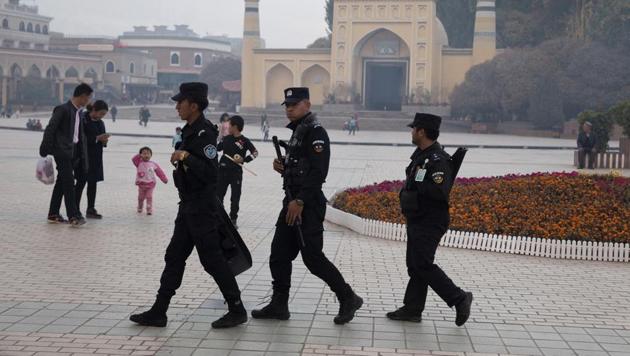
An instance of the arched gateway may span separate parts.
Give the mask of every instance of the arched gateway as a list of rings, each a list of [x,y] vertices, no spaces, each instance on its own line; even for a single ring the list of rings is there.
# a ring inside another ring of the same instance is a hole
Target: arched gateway
[[[437,16],[435,0],[335,0],[331,48],[315,49],[265,49],[261,38],[260,21],[264,0],[245,0],[245,21],[242,62],[242,108],[247,109],[275,108],[282,93],[280,87],[288,84],[310,86],[313,105],[343,106],[343,110],[415,110],[419,108],[421,98],[429,98],[434,103],[448,103],[450,94],[456,85],[462,82],[468,69],[477,64],[493,58],[496,54],[495,0],[478,0],[473,49],[450,49],[446,32]]]

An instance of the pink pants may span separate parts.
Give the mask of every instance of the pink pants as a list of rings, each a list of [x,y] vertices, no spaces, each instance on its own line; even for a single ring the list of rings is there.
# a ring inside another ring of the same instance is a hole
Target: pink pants
[[[153,192],[155,188],[155,185],[138,185],[138,211],[141,212],[143,208],[144,201],[146,200],[146,209],[147,213],[153,213],[152,206],[153,196]]]

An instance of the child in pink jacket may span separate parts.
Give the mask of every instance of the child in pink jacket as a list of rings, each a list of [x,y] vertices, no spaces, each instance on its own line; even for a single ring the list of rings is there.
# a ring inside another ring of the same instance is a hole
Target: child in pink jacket
[[[142,213],[144,200],[146,200],[146,209],[147,215],[152,215],[153,209],[152,202],[153,194],[157,181],[156,175],[164,184],[168,183],[168,179],[161,168],[158,164],[150,160],[152,156],[152,150],[148,147],[142,147],[137,155],[132,158],[132,161],[137,168],[136,180],[136,184],[138,187],[138,203],[137,212]]]

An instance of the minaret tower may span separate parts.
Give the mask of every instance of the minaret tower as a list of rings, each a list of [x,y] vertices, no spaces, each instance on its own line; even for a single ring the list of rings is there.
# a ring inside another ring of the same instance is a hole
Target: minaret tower
[[[241,101],[241,107],[255,107],[255,75],[254,50],[261,47],[259,11],[259,0],[245,0],[244,27],[242,53]]]
[[[492,59],[496,54],[496,15],[495,0],[479,0],[477,4],[474,34],[473,49],[473,64],[476,65]]]

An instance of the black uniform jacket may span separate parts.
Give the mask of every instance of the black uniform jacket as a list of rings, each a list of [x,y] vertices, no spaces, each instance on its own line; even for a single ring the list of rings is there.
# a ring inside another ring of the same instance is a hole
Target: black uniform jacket
[[[435,141],[433,145],[424,150],[417,149],[411,157],[412,161],[406,170],[407,178],[400,195],[402,212],[410,223],[436,218],[442,220],[449,220],[449,195],[453,182],[453,170],[450,156],[444,151],[439,143]]]
[[[218,177],[217,141],[218,133],[217,126],[210,123],[202,114],[192,125],[185,125],[182,130],[183,141],[179,149],[191,153],[183,162],[179,162],[174,173],[174,180],[180,196],[180,212],[196,214],[194,213],[216,212],[217,208],[216,188]]]

